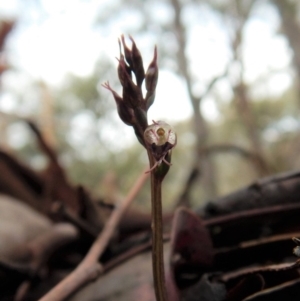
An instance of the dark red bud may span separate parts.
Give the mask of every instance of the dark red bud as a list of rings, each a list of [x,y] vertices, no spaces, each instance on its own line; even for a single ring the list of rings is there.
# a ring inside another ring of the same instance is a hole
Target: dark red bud
[[[126,44],[125,41],[124,35],[121,35],[121,38],[123,46],[125,57],[126,60],[130,67],[131,65],[131,68],[133,64],[132,62],[131,51]]]
[[[123,101],[117,104],[117,110],[120,118],[126,125],[133,126],[135,123],[135,118],[133,109],[129,108]]]
[[[131,126],[134,125],[135,121],[134,112],[130,107],[128,107],[119,94],[114,91],[110,86],[108,82],[105,83],[101,85],[112,93],[115,100],[117,106],[117,110],[120,118],[124,123]]]
[[[152,62],[150,63],[146,73],[145,82],[146,87],[147,91],[152,92],[154,92],[156,88],[158,79],[158,74],[157,55],[157,49],[155,46],[154,52],[154,56]]]
[[[124,58],[124,56],[122,52],[122,48],[120,39],[118,39],[119,47],[120,58],[116,60],[120,61],[118,62],[120,63],[121,60],[123,63],[124,61],[125,67],[125,68],[127,72],[130,77],[131,78],[132,78],[131,69],[130,67],[126,62]]]
[[[130,35],[130,39],[132,42],[132,48],[131,52],[132,64],[132,69],[135,74],[137,84],[140,88],[145,78],[145,73],[143,65],[143,60],[141,54],[136,45],[134,40]]]
[[[135,118],[136,119],[142,131],[141,135],[144,131],[146,129],[148,125],[147,118],[147,113],[141,108],[137,108],[134,110]]]
[[[118,75],[120,82],[123,87],[127,85],[128,81],[132,81],[131,76],[128,72],[128,69],[126,63],[124,59],[124,55],[123,57],[122,55],[118,61],[119,61],[117,72],[118,70]]]
[[[146,103],[146,111],[148,111],[148,110],[154,102],[155,98],[155,91],[153,92],[147,92],[146,95],[145,99]]]
[[[141,106],[140,105],[143,103],[143,96],[140,89],[132,82],[129,82],[128,85],[123,87],[123,99],[125,103],[129,106],[134,109]]]

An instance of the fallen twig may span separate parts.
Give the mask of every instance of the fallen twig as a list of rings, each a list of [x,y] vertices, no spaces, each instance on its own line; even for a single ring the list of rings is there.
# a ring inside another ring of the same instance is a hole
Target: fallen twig
[[[100,233],[87,254],[83,260],[73,272],[64,279],[48,293],[42,297],[39,301],[60,301],[64,300],[73,293],[83,286],[99,277],[104,271],[99,259],[109,242],[113,234],[123,215],[144,184],[149,175],[143,172],[122,203],[115,208],[104,227],[102,232]]]

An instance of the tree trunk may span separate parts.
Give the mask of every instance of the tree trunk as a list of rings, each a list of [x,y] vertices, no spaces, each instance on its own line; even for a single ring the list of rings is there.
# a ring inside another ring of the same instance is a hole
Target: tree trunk
[[[213,162],[207,157],[199,156],[199,149],[205,145],[208,135],[208,129],[203,115],[200,107],[201,103],[202,97],[196,97],[192,90],[192,79],[190,73],[188,69],[188,65],[187,58],[185,54],[186,44],[186,37],[185,28],[181,21],[180,17],[181,17],[182,6],[179,0],[171,0],[175,15],[174,18],[174,24],[173,24],[176,34],[178,45],[178,49],[177,56],[179,69],[186,83],[188,92],[193,110],[193,120],[194,132],[196,137],[195,154],[194,152],[195,160],[194,165],[198,167],[201,176],[203,181],[204,193],[206,198],[210,198],[216,195],[216,188],[215,175],[213,166]]]
[[[300,41],[299,37],[300,31],[300,24],[297,18],[299,10],[299,2],[297,1],[275,0],[271,0],[277,8],[281,17],[281,23],[282,29],[285,34],[290,46],[293,51],[293,62],[297,75],[295,82],[297,90],[299,105],[300,103]]]

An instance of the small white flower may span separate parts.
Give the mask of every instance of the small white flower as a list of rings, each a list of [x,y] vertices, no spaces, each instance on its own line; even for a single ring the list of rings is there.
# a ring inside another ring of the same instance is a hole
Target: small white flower
[[[168,165],[171,165],[165,158],[166,155],[171,152],[171,149],[175,147],[177,142],[177,137],[175,132],[170,125],[163,121],[156,121],[158,122],[153,121],[153,124],[147,127],[144,133],[144,137],[145,141],[152,153],[156,161],[152,168],[148,172],[153,170],[162,163],[162,161]]]

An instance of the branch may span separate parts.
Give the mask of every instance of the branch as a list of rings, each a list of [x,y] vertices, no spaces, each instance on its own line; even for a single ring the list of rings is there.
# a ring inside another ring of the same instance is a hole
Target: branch
[[[171,0],[175,14],[174,21],[174,27],[177,34],[178,50],[177,56],[179,67],[180,72],[181,72],[185,81],[187,85],[188,94],[191,101],[195,116],[200,114],[202,122],[204,122],[199,106],[201,102],[211,91],[219,80],[227,76],[231,62],[227,66],[222,74],[218,75],[212,79],[208,84],[204,92],[200,96],[196,97],[192,90],[192,80],[191,75],[188,69],[188,61],[185,53],[187,41],[186,43],[186,34],[184,26],[181,21],[181,15],[182,7],[179,0]]]
[[[72,212],[63,204],[59,202],[53,204],[51,213],[52,213],[56,216],[57,216],[61,219],[65,220],[70,223],[76,226],[85,236],[93,238],[93,239],[97,237],[98,233],[99,232],[93,228],[89,222],[76,215]]]
[[[203,175],[203,180],[207,196],[211,196],[216,194],[216,185],[213,162],[209,160],[204,161],[198,156],[197,149],[201,147],[206,143],[209,132],[205,118],[201,110],[200,105],[202,101],[211,91],[219,80],[227,76],[231,62],[227,66],[223,74],[217,76],[210,81],[202,95],[196,96],[193,92],[193,81],[191,73],[188,68],[189,64],[185,51],[187,46],[185,26],[181,20],[182,8],[183,6],[180,0],[172,0],[171,3],[174,10],[174,19],[173,24],[177,39],[178,46],[177,59],[180,71],[186,83],[188,93],[193,110],[193,128],[196,138],[194,158],[194,168],[197,168]]]
[[[299,7],[299,3],[296,1],[286,1],[272,0],[272,1],[278,9],[281,20],[281,26],[283,30],[291,48],[293,52],[293,63],[294,67],[297,71],[296,86],[298,93],[298,98],[300,98],[300,49],[299,34],[300,28],[298,15]]]
[[[119,223],[121,218],[126,211],[133,200],[144,184],[148,177],[148,175],[143,172],[128,194],[124,201],[114,210],[104,227],[103,231],[99,234],[89,251],[83,260],[73,272],[64,279],[48,293],[39,300],[42,301],[60,301],[64,300],[73,293],[83,286],[99,277],[104,271],[99,259],[109,242]]]
[[[240,1],[235,1],[233,6],[228,6],[227,18],[232,19],[232,10],[237,13],[236,22],[233,23],[233,32],[234,36],[232,38],[231,45],[233,56],[233,61],[239,63],[240,67],[239,78],[237,83],[232,85],[233,92],[235,96],[237,110],[243,125],[244,123],[245,128],[248,133],[248,137],[252,145],[253,151],[257,153],[258,161],[254,162],[260,176],[264,176],[270,173],[264,154],[258,131],[257,124],[251,103],[251,99],[249,97],[248,88],[245,82],[244,77],[245,69],[242,50],[244,29],[256,0],[251,0],[245,5],[241,5]]]
[[[54,151],[48,144],[42,135],[39,129],[35,124],[35,123],[31,121],[27,121],[27,123],[30,128],[36,136],[40,149],[46,154],[52,164],[59,169],[61,169],[60,165],[59,165],[57,157]]]
[[[38,211],[43,213],[42,203],[38,197],[37,191],[34,191],[34,185],[39,186],[38,178],[31,177],[30,173],[27,173],[28,169],[24,167],[11,157],[0,150],[0,192],[16,198],[22,201]]]
[[[198,154],[199,158],[205,156],[209,156],[213,155],[217,153],[230,152],[235,153],[254,163],[252,164],[258,165],[264,170],[268,170],[264,163],[261,159],[257,154],[252,152],[237,145],[229,144],[219,144],[203,147],[198,150]],[[197,163],[191,170],[184,187],[180,195],[180,196],[176,202],[176,207],[182,206],[189,207],[189,194],[192,186],[200,175],[200,171]]]
[[[273,176],[260,179],[242,189],[236,191],[228,195],[216,199],[210,202],[201,210],[198,210],[205,216],[214,216],[228,214],[233,212],[242,211],[255,208],[259,208],[281,204],[294,203],[299,202],[300,176],[300,171],[284,173]]]
[[[246,149],[240,146],[232,144],[216,144],[218,145],[213,145],[205,147],[199,149],[199,155],[212,155],[216,153],[226,152],[230,152],[235,153],[253,162],[254,165],[259,167],[262,173],[263,172],[267,173],[268,169],[268,166],[266,165],[264,160],[262,160],[261,156],[256,153]]]

